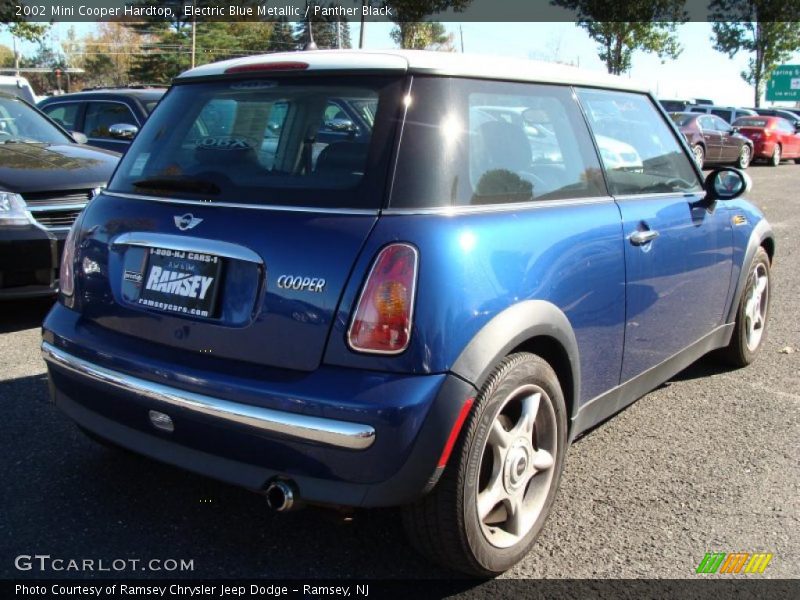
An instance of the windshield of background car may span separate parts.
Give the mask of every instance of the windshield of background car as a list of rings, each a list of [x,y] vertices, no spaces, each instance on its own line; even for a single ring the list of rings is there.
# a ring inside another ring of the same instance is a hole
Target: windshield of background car
[[[455,78],[416,76],[412,82],[409,106],[403,129],[389,207],[398,209],[452,207],[546,201],[603,196],[607,195],[597,154],[584,120],[570,87],[564,86]],[[627,155],[631,147],[613,143],[605,149],[626,164],[637,159]]]
[[[752,118],[739,118],[734,122],[734,126],[741,127],[757,127],[762,128],[767,126],[768,122],[766,119]]]
[[[228,79],[198,83],[179,83],[165,96],[134,141],[108,187],[109,191],[237,203],[328,208],[361,208],[374,209],[381,208],[391,142],[402,94],[401,77],[304,75],[257,79]]]
[[[17,142],[55,144],[61,144],[73,142],[69,138],[50,122],[36,111],[22,102],[12,98],[0,97],[0,143],[13,143]]]

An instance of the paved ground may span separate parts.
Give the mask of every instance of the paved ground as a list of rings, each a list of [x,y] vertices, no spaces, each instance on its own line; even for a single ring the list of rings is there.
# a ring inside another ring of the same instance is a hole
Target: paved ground
[[[705,362],[698,363],[579,441],[570,451],[555,510],[533,552],[508,577],[690,577],[706,551],[768,551],[775,555],[764,576],[800,578],[800,324],[797,295],[800,288],[800,165],[786,164],[777,169],[755,166],[749,170],[756,184],[751,198],[766,212],[779,237],[769,341],[757,363],[743,371],[726,371]],[[259,496],[131,455],[109,451],[88,441],[48,404],[44,366],[38,354],[38,326],[49,305],[45,301],[0,305],[0,577],[15,577],[14,556],[39,553],[68,558],[161,558],[194,559],[194,577],[450,577],[417,557],[405,540],[395,512],[386,510],[358,513],[352,522],[332,513],[311,509],[283,516],[270,515]]]

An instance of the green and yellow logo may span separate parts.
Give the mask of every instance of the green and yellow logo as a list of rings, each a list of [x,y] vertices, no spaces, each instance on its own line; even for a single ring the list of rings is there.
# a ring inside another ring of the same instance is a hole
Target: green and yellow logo
[[[701,574],[716,574],[763,573],[773,557],[773,553],[748,553],[744,552],[736,553],[730,553],[719,552],[715,553],[706,553],[704,557],[696,569],[696,573]]]

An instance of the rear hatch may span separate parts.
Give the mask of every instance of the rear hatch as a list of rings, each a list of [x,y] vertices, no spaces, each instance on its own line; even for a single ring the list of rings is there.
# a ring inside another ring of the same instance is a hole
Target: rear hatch
[[[79,263],[80,309],[88,326],[183,351],[283,368],[311,371],[319,365],[337,306],[352,269],[382,207],[403,82],[400,76],[353,75],[256,78],[251,74],[244,78],[178,84],[166,95],[133,144],[105,192],[92,202],[83,219]]]

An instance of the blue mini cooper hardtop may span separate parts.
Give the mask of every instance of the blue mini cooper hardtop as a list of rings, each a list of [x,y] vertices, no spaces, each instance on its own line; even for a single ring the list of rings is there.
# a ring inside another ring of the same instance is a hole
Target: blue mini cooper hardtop
[[[728,167],[703,176],[681,136],[651,94],[630,81],[549,64],[432,53],[323,51],[250,57],[198,67],[177,78],[122,160],[107,188],[91,201],[68,235],[62,267],[60,299],[43,324],[43,347],[55,403],[90,436],[184,468],[262,492],[273,509],[288,510],[304,503],[357,507],[401,506],[411,541],[427,556],[470,574],[502,573],[528,553],[552,506],[569,442],[712,350],[736,366],[748,365],[764,343],[770,296],[774,236],[760,212],[740,197],[750,186],[746,175]]]

